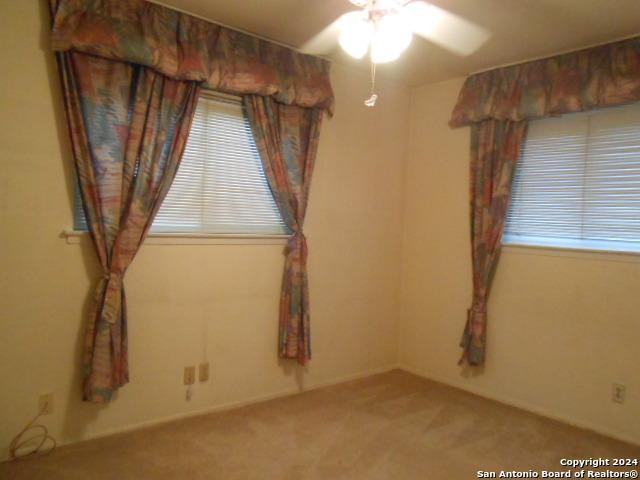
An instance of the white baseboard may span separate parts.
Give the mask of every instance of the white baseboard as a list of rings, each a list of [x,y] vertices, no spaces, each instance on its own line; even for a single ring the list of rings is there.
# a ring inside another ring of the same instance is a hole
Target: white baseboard
[[[600,425],[575,419],[564,415],[560,415],[538,406],[516,399],[504,397],[476,386],[460,382],[453,382],[449,379],[441,378],[427,373],[420,369],[404,364],[400,364],[399,369],[415,375],[465,391],[481,397],[514,407],[528,412],[554,420],[579,428],[591,431],[604,436],[631,444],[636,446],[640,446],[640,441],[637,439],[620,432],[614,431]]]
[[[126,426],[105,430],[96,434],[89,435],[80,439],[63,439],[57,442],[59,446],[70,445],[105,437],[159,425],[182,419],[228,410],[309,391],[340,384],[399,369],[398,364],[392,364],[387,366],[370,370],[342,376],[329,380],[312,383],[301,388],[297,387],[289,388],[275,392],[255,396],[244,399],[211,406],[193,411],[180,413],[161,417],[156,419],[135,423]],[[0,458],[0,462],[8,460],[8,455],[4,458]]]
[[[638,440],[621,433],[613,431],[598,425],[573,419],[562,415],[558,415],[543,408],[519,400],[503,397],[478,387],[459,382],[454,382],[428,374],[420,369],[403,364],[392,364],[385,367],[365,371],[311,384],[303,388],[293,387],[271,393],[259,395],[244,399],[211,406],[198,410],[171,415],[108,430],[76,440],[59,441],[59,445],[69,445],[164,424],[178,420],[228,410],[301,393],[340,384],[399,369],[418,376],[462,390],[495,401],[570,425],[591,431],[621,441],[640,446]],[[0,461],[9,460],[4,458]]]

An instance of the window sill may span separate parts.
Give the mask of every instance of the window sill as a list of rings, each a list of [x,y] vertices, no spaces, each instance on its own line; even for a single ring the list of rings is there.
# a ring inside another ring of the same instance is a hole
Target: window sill
[[[591,249],[570,247],[564,247],[545,245],[535,245],[520,243],[505,243],[502,247],[502,252],[508,254],[534,255],[541,256],[561,257],[600,261],[622,262],[627,263],[640,263],[640,252],[611,250],[591,248]]]
[[[290,237],[289,235],[270,235],[248,234],[213,234],[171,233],[150,233],[144,241],[144,245],[284,245]],[[89,233],[71,230],[66,230],[62,232],[61,237],[65,239],[67,244],[79,244],[89,240]]]

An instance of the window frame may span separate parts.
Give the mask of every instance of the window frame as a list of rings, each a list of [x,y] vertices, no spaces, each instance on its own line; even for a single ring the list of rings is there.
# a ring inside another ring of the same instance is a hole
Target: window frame
[[[226,233],[188,232],[162,232],[150,230],[145,239],[145,245],[267,245],[284,245],[292,235],[291,233]],[[76,230],[76,211],[77,185],[74,179],[72,197],[73,207],[71,213],[71,228],[65,229],[61,235],[68,244],[80,244],[90,240],[90,234],[88,230]],[[204,89],[200,96],[205,97],[227,103],[236,104],[243,103],[240,97],[208,89]]]
[[[629,241],[626,246],[624,242],[591,240],[587,239],[582,241],[568,238],[518,235],[508,235],[507,230],[506,218],[501,243],[502,250],[507,253],[540,255],[545,256],[562,256],[574,258],[585,258],[636,263],[640,263],[640,240],[635,244]],[[602,110],[630,107],[640,108],[640,104],[628,104],[615,107],[606,108]],[[577,112],[577,114],[597,114],[598,110],[593,111]],[[523,143],[520,155],[524,154],[526,143]],[[514,199],[512,191],[509,209],[513,204]],[[512,189],[515,188],[515,183],[512,183]],[[537,120],[544,121],[544,118]],[[514,178],[516,173],[514,168]],[[528,237],[532,241],[527,241]]]
[[[146,237],[143,245],[159,246],[174,245],[273,245],[284,246],[292,234],[275,235],[263,234],[197,234],[189,233],[183,234],[161,233],[155,233],[149,232]],[[64,238],[67,244],[90,244],[90,235],[88,231],[79,231],[71,229],[66,229],[61,233],[61,237]]]

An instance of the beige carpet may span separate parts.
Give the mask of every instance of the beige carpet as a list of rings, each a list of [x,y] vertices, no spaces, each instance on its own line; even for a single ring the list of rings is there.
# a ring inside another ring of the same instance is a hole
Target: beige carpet
[[[421,479],[474,479],[478,470],[560,470],[560,458],[619,457],[640,457],[639,448],[540,417],[399,371],[395,371],[357,381],[225,412],[182,420],[156,427],[61,448],[42,458],[0,465],[0,478],[63,480],[140,479],[222,479],[226,480],[315,479]]]

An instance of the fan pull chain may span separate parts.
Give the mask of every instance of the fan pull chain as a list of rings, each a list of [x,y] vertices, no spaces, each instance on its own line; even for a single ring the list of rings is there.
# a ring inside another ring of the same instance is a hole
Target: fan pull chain
[[[371,61],[371,94],[369,98],[364,101],[364,104],[368,107],[374,107],[376,103],[378,96],[375,92],[375,82],[376,66],[375,62]]]

